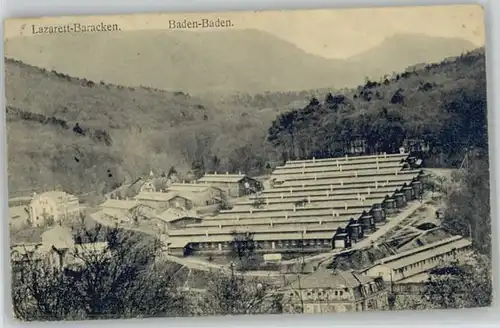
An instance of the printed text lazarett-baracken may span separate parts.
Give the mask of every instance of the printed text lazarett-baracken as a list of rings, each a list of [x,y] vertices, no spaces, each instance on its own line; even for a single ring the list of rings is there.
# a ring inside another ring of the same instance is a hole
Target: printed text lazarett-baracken
[[[106,24],[102,22],[98,24],[92,24],[72,23],[61,25],[46,25],[48,26],[40,25],[32,25],[32,34],[52,34],[75,33],[100,32],[112,32],[121,31],[121,28],[116,24]]]

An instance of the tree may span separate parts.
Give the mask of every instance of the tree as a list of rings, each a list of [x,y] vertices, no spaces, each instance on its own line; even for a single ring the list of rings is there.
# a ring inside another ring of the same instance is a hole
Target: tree
[[[175,316],[187,314],[186,298],[177,287],[177,281],[155,257],[159,250],[157,243],[147,244],[137,242],[130,233],[124,233],[116,229],[111,229],[106,236],[107,241],[101,250],[93,244],[83,244],[67,253],[70,257],[64,257],[66,262],[63,267],[54,266],[49,256],[39,253],[34,255],[27,252],[12,263],[12,290],[14,314],[18,319],[27,321],[40,320],[104,319],[159,316]]]
[[[232,231],[232,240],[230,244],[231,249],[229,256],[230,258],[238,260],[240,269],[244,270],[248,269],[253,265],[255,253],[256,246],[253,238],[253,234],[249,232],[242,232]]]
[[[446,202],[447,206],[444,215],[443,225],[452,233],[471,237],[474,247],[480,252],[484,254],[491,254],[491,226],[490,203],[489,168],[488,155],[488,151],[475,150],[471,159],[469,167],[455,178],[455,182],[459,188],[454,188],[447,196]]]
[[[209,315],[233,315],[264,314],[275,314],[282,313],[282,299],[281,295],[273,285],[260,279],[248,277],[242,274],[237,274],[231,265],[231,271],[228,275],[212,274],[207,284],[207,288],[201,299],[199,306],[202,314]]]
[[[473,265],[467,265],[445,268],[441,268],[432,272],[431,277],[427,283],[423,294],[423,298],[431,308],[441,308],[445,309],[456,308],[462,308],[483,307],[490,306],[492,301],[492,280],[491,261],[485,256],[479,256]]]

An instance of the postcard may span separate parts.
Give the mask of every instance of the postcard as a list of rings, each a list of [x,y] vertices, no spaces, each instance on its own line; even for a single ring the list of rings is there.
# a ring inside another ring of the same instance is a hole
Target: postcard
[[[485,307],[492,303],[491,233],[484,14],[479,5],[436,6],[194,13],[169,13],[104,16],[75,16],[9,19],[4,22],[8,190],[13,316],[20,321],[43,321],[254,314],[327,313],[367,311]]]

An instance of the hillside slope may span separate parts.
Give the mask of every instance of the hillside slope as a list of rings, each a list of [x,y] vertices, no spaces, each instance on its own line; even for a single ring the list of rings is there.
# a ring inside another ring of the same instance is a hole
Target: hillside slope
[[[411,65],[422,62],[430,62],[461,53],[474,47],[471,43],[458,39],[438,39],[428,36],[400,35],[350,60],[327,59],[308,53],[294,45],[266,32],[255,30],[225,30],[206,32],[180,31],[138,31],[107,34],[53,35],[8,39],[5,44],[6,56],[18,59],[32,65],[96,81],[100,81],[129,86],[147,86],[166,90],[181,91],[192,94],[213,93],[231,94],[237,92],[257,93],[283,91],[299,91],[326,87],[333,88],[353,87],[363,82],[366,76],[377,78],[387,72],[400,71]]]
[[[317,99],[307,99],[307,95],[299,93],[303,99],[281,114],[272,106],[264,110],[236,105],[216,104],[181,94],[139,88],[131,89],[110,85],[94,85],[88,88],[89,82],[38,69],[18,62],[7,61],[8,144],[9,186],[11,192],[35,187],[52,188],[58,185],[71,193],[93,192],[101,193],[119,183],[132,180],[151,171],[168,171],[172,165],[185,173],[190,170],[198,174],[208,171],[241,171],[255,174],[270,170],[269,164],[291,157],[322,156],[326,151],[330,155],[356,138],[361,137],[367,140],[371,151],[395,151],[404,138],[424,138],[433,150],[460,153],[464,147],[484,146],[487,142],[486,117],[486,86],[484,48],[459,57],[400,74],[384,81],[369,81],[355,89],[338,90]],[[74,132],[72,128],[77,121],[89,133],[84,136]],[[289,95],[276,94],[283,104]],[[274,99],[274,94],[268,93],[261,99]],[[304,107],[303,100],[310,104]]]
[[[483,48],[455,58],[447,59],[440,63],[426,65],[422,68],[402,73],[381,81],[369,81],[355,89],[324,95],[324,102],[313,98],[307,106],[283,113],[273,123],[269,131],[269,141],[279,149],[284,157],[298,157],[323,156],[327,153],[343,153],[356,139],[363,139],[367,141],[368,152],[394,152],[408,139],[424,139],[430,148],[430,153],[443,152],[450,155],[460,154],[468,147],[487,147],[486,92],[485,54]]]
[[[169,170],[172,165],[185,172],[212,147],[217,147],[219,153],[230,152],[222,163],[227,165],[232,148],[238,145],[237,140],[243,138],[249,140],[254,133],[248,131],[249,127],[260,129],[264,135],[266,126],[259,127],[258,119],[252,111],[245,112],[234,106],[225,108],[182,94],[142,88],[126,88],[121,86],[95,83],[86,79],[82,80],[31,66],[18,61],[7,59],[5,63],[6,89],[9,188],[11,195],[33,189],[47,190],[59,188],[78,194],[90,192],[101,194],[125,181],[131,181],[153,169],[156,173]],[[233,145],[225,139],[233,140]]]

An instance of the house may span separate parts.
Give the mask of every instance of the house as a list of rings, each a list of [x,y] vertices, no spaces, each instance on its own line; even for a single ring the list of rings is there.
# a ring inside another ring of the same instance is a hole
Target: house
[[[135,197],[136,201],[154,208],[158,211],[163,211],[171,207],[180,208],[190,209],[194,206],[191,193],[176,192],[172,192],[144,192],[139,194]]]
[[[172,182],[170,178],[166,177],[160,177],[156,178],[153,178],[148,180],[143,183],[139,190],[139,193],[150,192],[162,192],[166,190]]]
[[[210,184],[215,187],[220,188],[227,196],[234,197],[240,197],[261,191],[262,189],[262,183],[246,175],[240,174],[219,174],[216,173],[212,174],[205,174],[202,178],[198,179],[198,183],[203,183]]]
[[[143,186],[146,181],[141,178],[137,179],[131,183],[125,184],[119,187],[106,195],[106,198],[109,199],[125,200],[128,199],[135,197],[140,191],[141,187]]]
[[[120,220],[120,222],[124,222],[137,221],[143,219],[149,218],[154,216],[155,212],[154,208],[145,204],[142,204],[136,201],[124,200],[117,200],[109,199],[100,205],[103,216],[108,218]]]
[[[48,220],[52,220],[55,222],[60,222],[67,218],[78,217],[80,212],[78,198],[65,192],[59,191],[52,191],[39,194],[35,194],[29,205],[29,212],[31,223],[35,226],[41,226]]]
[[[85,256],[92,252],[101,254],[110,252],[107,246],[107,242],[103,242],[80,244],[75,244],[71,231],[67,228],[57,225],[52,228],[44,232],[41,236],[41,242],[35,243],[11,245],[11,261],[15,264],[21,264],[28,261],[36,261],[40,263],[43,261],[47,264],[60,269],[76,269],[85,266]]]
[[[354,272],[344,271],[330,271],[326,269],[319,269],[319,270],[307,275],[298,276],[296,280],[289,285],[284,287],[282,292],[286,305],[284,311],[291,313],[308,313],[347,312],[354,311],[383,310],[388,308],[388,288],[380,277],[370,278]]]
[[[163,232],[165,232],[171,229],[177,229],[186,227],[186,225],[191,224],[199,223],[203,220],[195,211],[182,209],[183,208],[170,208],[165,211],[157,215],[156,217],[159,221]]]
[[[222,190],[209,184],[193,183],[173,183],[168,187],[168,191],[180,193],[192,200],[194,206],[207,206],[215,204],[220,203],[222,196]]]
[[[391,283],[409,280],[410,277],[420,276],[425,277],[426,272],[441,265],[463,260],[470,253],[472,245],[470,241],[460,236],[455,236],[445,239],[390,256],[377,261],[371,266],[363,270],[362,273],[368,276],[379,276]]]

